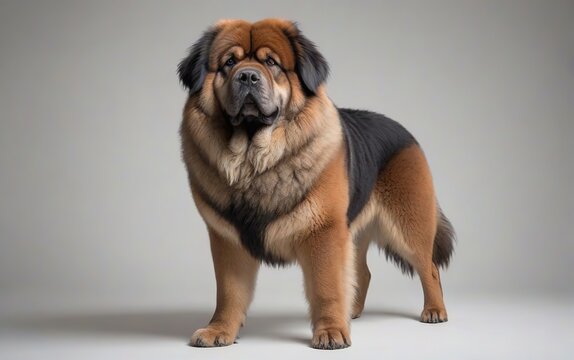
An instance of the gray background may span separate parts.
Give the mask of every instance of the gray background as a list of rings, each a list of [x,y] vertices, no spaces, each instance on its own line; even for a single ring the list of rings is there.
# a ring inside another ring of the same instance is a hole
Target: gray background
[[[272,15],[297,20],[305,34],[316,43],[331,65],[328,93],[338,106],[372,109],[398,120],[415,134],[428,156],[441,205],[454,224],[459,238],[452,267],[443,275],[446,300],[483,296],[567,298],[573,294],[574,165],[571,158],[574,129],[574,3],[570,1],[313,1],[199,1],[2,1],[0,5],[0,310],[178,307],[211,309],[216,293],[206,230],[192,202],[180,156],[177,131],[186,94],[179,84],[174,69],[189,47],[209,24],[226,17],[255,20]],[[367,304],[412,301],[415,315],[423,299],[417,280],[406,279],[373,250],[369,258],[374,278]],[[255,306],[304,305],[300,270],[294,267],[282,270],[262,269]]]

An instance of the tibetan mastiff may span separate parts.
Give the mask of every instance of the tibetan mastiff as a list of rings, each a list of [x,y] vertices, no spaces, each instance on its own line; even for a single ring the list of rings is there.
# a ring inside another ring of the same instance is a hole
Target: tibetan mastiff
[[[267,19],[255,23],[239,20],[223,20],[208,29],[194,45],[178,67],[179,78],[189,92],[180,129],[183,156],[194,201],[208,229],[217,285],[217,306],[209,325],[193,333],[190,345],[201,347],[224,346],[234,343],[253,296],[257,273],[261,263],[278,266],[297,262],[302,267],[312,326],[312,346],[321,349],[339,349],[350,345],[350,319],[361,316],[371,276],[365,259],[369,245],[373,241],[407,274],[419,274],[425,298],[420,321],[428,323],[445,322],[447,318],[438,269],[448,265],[453,246],[454,231],[438,205],[427,161],[416,139],[400,124],[378,113],[336,107],[326,94],[325,84],[329,71],[328,64],[313,42],[304,36],[292,21]]]

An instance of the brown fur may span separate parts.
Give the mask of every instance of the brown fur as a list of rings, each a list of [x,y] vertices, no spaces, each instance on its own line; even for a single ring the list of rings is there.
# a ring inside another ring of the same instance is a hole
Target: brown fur
[[[208,69],[200,91],[190,96],[184,108],[181,129],[183,159],[187,167],[192,194],[199,211],[208,227],[217,283],[217,305],[214,316],[207,327],[196,331],[190,340],[193,346],[220,346],[234,343],[252,297],[259,262],[243,247],[239,230],[221,211],[231,205],[238,193],[245,203],[266,213],[277,214],[265,227],[263,238],[266,252],[287,262],[298,262],[303,270],[313,329],[312,346],[319,348],[340,348],[350,345],[349,320],[362,312],[371,276],[366,261],[369,244],[374,239],[381,247],[391,249],[415,269],[421,278],[425,299],[422,322],[446,321],[438,271],[432,258],[438,215],[432,180],[426,161],[418,145],[413,145],[397,154],[382,172],[367,204],[355,220],[348,225],[346,214],[349,198],[345,145],[338,113],[321,84],[312,98],[305,94],[296,70],[296,57],[288,35],[296,30],[291,22],[280,20],[266,20],[252,24],[239,20],[226,20],[216,24],[218,32],[210,49]],[[250,141],[245,132],[224,120],[224,107],[231,97],[226,80],[245,66],[257,68],[272,85],[283,106],[283,111],[275,126],[258,131]],[[227,72],[218,71],[231,54],[240,61]],[[270,55],[285,71],[267,68],[261,62]],[[254,50],[254,58],[246,57]]]
[[[217,306],[208,328],[198,330],[192,336],[191,343],[197,346],[208,347],[229,345],[233,343],[242,324],[245,320],[247,309],[252,299],[255,285],[256,275],[259,268],[259,262],[254,259],[241,247],[226,240],[213,231],[213,229],[209,229],[211,248],[217,283]]]
[[[306,236],[300,239],[300,243],[296,249],[297,260],[303,270],[305,281],[305,289],[310,305],[310,310],[314,333],[312,344],[316,347],[328,347],[330,339],[338,347],[350,346],[349,321],[349,315],[352,297],[353,273],[353,246],[346,221],[346,209],[348,205],[347,184],[344,157],[344,148],[340,147],[339,152],[325,169],[308,196],[309,201],[315,204],[315,210],[310,221],[312,225]]]

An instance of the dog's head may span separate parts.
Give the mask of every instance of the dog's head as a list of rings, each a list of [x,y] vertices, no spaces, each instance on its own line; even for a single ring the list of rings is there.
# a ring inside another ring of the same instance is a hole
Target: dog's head
[[[190,96],[199,96],[199,105],[205,113],[213,117],[219,115],[234,127],[244,127],[251,136],[263,127],[272,126],[281,118],[288,119],[298,113],[303,107],[306,99],[315,95],[328,76],[328,64],[312,42],[303,36],[295,24],[289,20],[267,19],[254,23],[238,20],[224,20],[207,30],[199,40],[191,47],[189,55],[179,65],[178,71],[182,83],[189,90]]]

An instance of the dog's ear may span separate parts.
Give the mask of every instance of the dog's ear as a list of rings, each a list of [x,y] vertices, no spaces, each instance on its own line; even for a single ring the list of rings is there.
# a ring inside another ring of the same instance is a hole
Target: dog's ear
[[[204,32],[200,39],[190,48],[188,56],[181,61],[178,66],[178,73],[180,80],[185,87],[189,90],[189,94],[192,95],[199,91],[202,87],[203,83],[208,72],[209,60],[209,54],[211,46],[218,32],[218,27],[212,27]]]
[[[291,43],[296,59],[295,69],[303,86],[307,94],[314,95],[320,85],[326,81],[329,73],[329,65],[323,56],[318,50],[313,42],[303,35],[295,23],[291,23],[293,25],[284,31]]]

